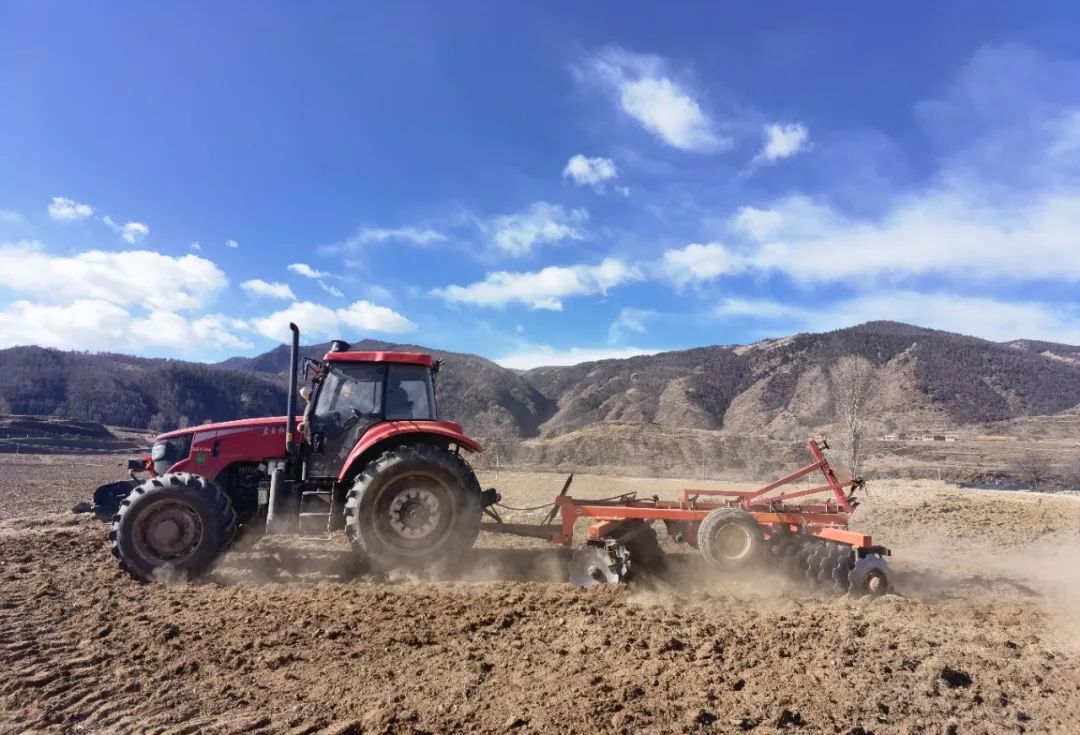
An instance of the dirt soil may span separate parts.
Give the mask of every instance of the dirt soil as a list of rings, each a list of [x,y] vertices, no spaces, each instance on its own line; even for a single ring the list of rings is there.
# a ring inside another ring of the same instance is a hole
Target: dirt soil
[[[1080,501],[1067,498],[961,490],[935,482],[871,485],[855,524],[893,548],[898,594],[875,599],[825,596],[766,573],[754,579],[723,579],[707,572],[694,554],[673,556],[668,574],[617,588],[582,591],[564,584],[565,556],[537,542],[486,536],[464,567],[425,580],[357,575],[342,539],[323,545],[268,538],[250,550],[230,554],[208,580],[197,584],[139,585],[119,573],[107,549],[104,527],[91,517],[68,512],[73,501],[88,497],[94,483],[122,474],[51,457],[4,463],[0,477],[0,732],[589,733],[933,733],[1076,732],[1080,712]],[[502,474],[507,504],[526,506],[550,497],[561,485],[561,476]],[[680,483],[578,476],[572,492],[602,497],[631,488],[669,496]]]

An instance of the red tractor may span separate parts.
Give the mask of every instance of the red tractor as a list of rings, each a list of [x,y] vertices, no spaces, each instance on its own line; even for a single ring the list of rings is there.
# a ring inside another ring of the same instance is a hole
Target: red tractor
[[[498,500],[495,491],[483,492],[461,450],[480,451],[478,443],[463,434],[461,425],[437,419],[433,381],[440,365],[426,353],[352,351],[347,343],[335,341],[322,360],[304,358],[305,387],[299,391],[299,329],[291,323],[292,339],[286,416],[200,425],[159,435],[147,458],[129,461],[132,480],[104,485],[94,493],[95,513],[111,524],[112,551],[124,569],[140,580],[152,580],[161,573],[191,578],[207,571],[238,534],[289,533],[322,537],[343,526],[353,547],[376,567],[419,566],[437,559],[451,559],[472,546],[478,536],[483,508]],[[296,395],[308,401],[301,422],[296,421]]]

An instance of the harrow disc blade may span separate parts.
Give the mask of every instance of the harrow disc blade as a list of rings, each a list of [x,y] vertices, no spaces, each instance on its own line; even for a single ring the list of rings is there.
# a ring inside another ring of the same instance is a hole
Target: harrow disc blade
[[[854,555],[849,547],[841,547],[840,551],[836,556],[831,571],[831,578],[834,590],[838,594],[842,594],[848,590],[850,583],[849,578],[850,572],[853,566],[853,559]]]
[[[821,564],[827,552],[826,543],[816,541],[808,544],[810,550],[806,558],[806,567],[802,570],[804,576],[811,585],[815,587],[818,582]]]
[[[825,588],[832,589],[835,587],[835,572],[837,568],[843,564],[843,560],[846,552],[846,547],[836,543],[827,543],[825,553],[821,558],[818,570],[817,577],[820,584]],[[844,587],[845,591],[847,586],[845,583]]]
[[[602,584],[616,584],[626,580],[630,571],[630,555],[625,546],[615,543],[609,543],[603,546],[596,544],[587,544],[576,551],[571,560],[569,570],[569,579],[572,584],[585,588],[592,588]]]
[[[769,546],[770,555],[777,563],[782,564],[787,557],[789,550],[795,542],[790,536],[784,535],[772,539]]]
[[[807,559],[811,549],[809,544],[804,541],[800,540],[793,545],[785,561],[785,571],[793,578],[798,579],[802,579],[808,563]]]

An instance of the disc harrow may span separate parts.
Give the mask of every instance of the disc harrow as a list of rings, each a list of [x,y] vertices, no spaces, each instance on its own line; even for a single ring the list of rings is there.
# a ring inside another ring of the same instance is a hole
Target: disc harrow
[[[495,516],[495,522],[482,524],[485,530],[546,539],[570,547],[578,520],[590,519],[585,544],[576,551],[570,563],[570,582],[585,588],[624,582],[643,568],[662,569],[663,557],[652,523],[662,521],[671,539],[696,547],[709,564],[724,573],[757,571],[765,566],[829,594],[882,595],[892,590],[891,574],[886,559],[891,551],[872,542],[871,536],[848,529],[849,516],[858,504],[854,494],[864,484],[860,477],[840,483],[822,452],[828,444],[811,439],[806,443],[814,462],[755,491],[684,489],[681,499],[638,498],[635,492],[603,500],[575,499],[567,494],[573,477],[569,477],[544,524],[507,524]],[[776,493],[779,489],[819,470],[826,480],[824,485]],[[825,496],[824,500],[809,501],[814,495]]]

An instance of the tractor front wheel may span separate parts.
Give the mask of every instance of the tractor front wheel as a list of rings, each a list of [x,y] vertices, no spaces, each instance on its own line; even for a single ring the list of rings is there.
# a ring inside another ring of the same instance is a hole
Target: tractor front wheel
[[[376,567],[382,569],[425,566],[435,561],[452,561],[475,544],[481,521],[480,486],[470,466],[456,454],[434,444],[402,445],[386,451],[366,466],[356,478],[348,496],[345,510],[347,535],[354,549]]]
[[[112,521],[110,536],[113,554],[118,558],[123,569],[140,581],[188,580],[199,576],[209,569],[231,541],[235,532],[237,519],[229,498],[217,486],[200,476],[187,473],[172,473],[149,479],[133,488],[120,506]]]

